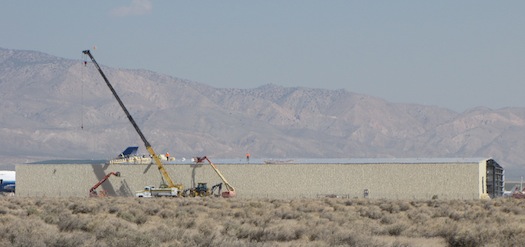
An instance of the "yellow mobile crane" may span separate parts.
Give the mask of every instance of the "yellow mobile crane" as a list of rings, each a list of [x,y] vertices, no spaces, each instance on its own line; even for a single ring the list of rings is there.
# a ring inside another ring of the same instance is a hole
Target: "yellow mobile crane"
[[[170,177],[159,158],[151,146],[134,120],[111,84],[90,52],[90,50],[84,50],[83,53],[90,57],[90,58],[116,99],[129,120],[144,143],[147,150],[154,160],[162,176],[163,183],[160,187],[162,188],[155,188],[151,186],[146,186],[144,191],[141,191],[136,194],[136,196],[141,197],[164,196],[178,196],[182,194],[183,188],[182,184],[174,184],[173,180]]]

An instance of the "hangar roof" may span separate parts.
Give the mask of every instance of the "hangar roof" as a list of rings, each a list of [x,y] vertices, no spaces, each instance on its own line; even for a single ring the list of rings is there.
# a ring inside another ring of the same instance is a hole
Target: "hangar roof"
[[[249,164],[452,164],[450,163],[459,164],[467,164],[478,163],[481,161],[493,159],[491,158],[472,157],[470,158],[323,158],[295,158],[285,159],[263,158],[250,158]],[[31,163],[29,164],[103,164],[108,161],[102,160],[46,160],[48,161],[43,161]],[[218,164],[246,164],[247,162],[245,158],[231,159],[217,159],[210,157],[213,163]],[[164,162],[164,164],[193,164],[190,158],[184,160],[178,159],[174,161]]]
[[[290,164],[434,164],[466,163],[471,164],[490,159],[492,158],[482,158],[478,157],[476,158],[339,158],[327,159],[313,158],[309,159],[305,158],[289,159],[250,159],[250,163],[259,164],[265,163],[268,164],[281,164],[285,163]],[[234,159],[216,159],[211,161],[215,163],[232,164],[245,164],[247,160],[243,159],[232,160]]]

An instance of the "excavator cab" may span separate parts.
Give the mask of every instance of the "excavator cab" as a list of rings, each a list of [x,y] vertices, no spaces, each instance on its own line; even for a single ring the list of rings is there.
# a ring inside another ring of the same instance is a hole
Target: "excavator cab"
[[[197,187],[195,189],[195,194],[202,197],[203,196],[208,196],[209,194],[209,190],[207,184],[208,183],[198,183]]]
[[[207,185],[207,183],[198,183],[197,187],[184,190],[182,194],[185,197],[205,197],[210,195],[210,190]]]

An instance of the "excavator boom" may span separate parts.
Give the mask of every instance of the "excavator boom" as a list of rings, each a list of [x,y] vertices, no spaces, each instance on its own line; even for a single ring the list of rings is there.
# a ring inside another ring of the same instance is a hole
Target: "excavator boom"
[[[171,188],[176,187],[182,189],[182,185],[175,185],[174,183],[165,169],[162,163],[157,155],[154,151],[150,144],[145,137],[133,118],[125,106],[113,87],[96,61],[90,52],[90,50],[84,50],[83,53],[89,56],[95,66],[103,78],[109,88],[118,102],[124,112],[131,123],[142,140],[143,141],[147,151],[151,155],[155,162],[161,174],[163,179],[167,186]]]
[[[89,194],[92,198],[93,197],[98,195],[95,190],[103,183],[112,175],[117,176],[115,177],[120,177],[120,172],[110,172],[101,180],[90,189]]]

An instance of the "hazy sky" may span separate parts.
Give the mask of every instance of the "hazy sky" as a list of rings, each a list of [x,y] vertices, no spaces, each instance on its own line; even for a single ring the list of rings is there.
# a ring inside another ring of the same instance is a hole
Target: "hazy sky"
[[[278,0],[256,1],[162,1],[153,0],[83,1],[61,0],[17,1],[2,1],[0,8],[0,48],[34,50],[65,58],[83,59],[81,50],[97,48],[93,53],[99,63],[117,68],[146,69],[203,83],[217,88],[253,88],[270,83],[288,87],[300,87],[340,89],[379,97],[389,101],[440,106],[460,111],[481,105],[495,109],[510,106],[525,107],[525,1],[342,1]]]

